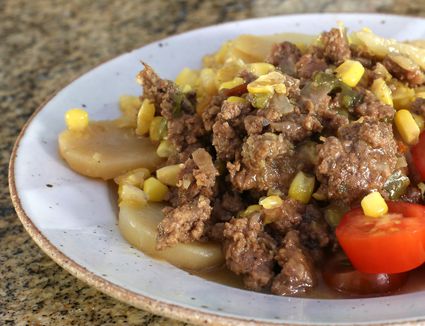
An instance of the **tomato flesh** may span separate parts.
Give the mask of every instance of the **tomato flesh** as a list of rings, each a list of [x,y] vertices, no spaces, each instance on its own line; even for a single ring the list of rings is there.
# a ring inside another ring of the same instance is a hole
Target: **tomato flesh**
[[[411,151],[413,162],[420,176],[422,181],[424,181],[425,179],[425,132],[422,132],[416,145],[412,146]]]
[[[361,208],[354,208],[345,215],[336,229],[336,235],[341,246],[355,268],[364,273],[386,273],[390,274],[403,272],[414,269],[425,262],[425,206],[401,202],[388,202],[389,213],[379,218],[374,218],[365,216]]]
[[[359,272],[354,268],[346,257],[342,255],[338,255],[328,261],[322,271],[323,279],[328,286],[339,292],[355,295],[380,295],[393,292],[401,288],[406,282],[408,277],[408,273],[387,274],[387,273],[372,274]]]

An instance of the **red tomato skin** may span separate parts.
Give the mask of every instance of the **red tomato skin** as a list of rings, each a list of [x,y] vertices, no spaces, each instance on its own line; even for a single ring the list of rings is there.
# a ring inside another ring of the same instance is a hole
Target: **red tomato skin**
[[[404,218],[400,219],[401,222],[398,226],[399,232],[385,232],[385,230],[371,234],[367,226],[362,228],[362,224],[375,223],[379,221],[379,219],[364,216],[361,208],[357,208],[352,210],[345,215],[336,230],[336,235],[341,246],[356,269],[364,273],[401,273],[416,268],[425,262],[425,206],[399,202],[388,202],[389,212],[403,214]]]
[[[420,176],[422,181],[425,181],[425,132],[421,132],[418,143],[413,146],[412,145],[411,152],[414,164]]]

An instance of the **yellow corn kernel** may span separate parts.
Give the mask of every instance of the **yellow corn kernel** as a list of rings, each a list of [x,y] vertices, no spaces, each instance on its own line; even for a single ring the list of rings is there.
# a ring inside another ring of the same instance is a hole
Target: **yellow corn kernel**
[[[152,121],[154,118],[155,112],[155,108],[154,104],[149,101],[148,99],[144,99],[137,115],[137,121],[136,134],[140,135],[144,135],[149,131],[150,125]]]
[[[395,86],[392,93],[392,97],[394,108],[397,110],[405,109],[409,109],[411,105],[415,98],[415,93],[414,89],[408,87],[402,83],[400,82],[395,82],[394,86]]]
[[[259,62],[257,63],[252,63],[247,65],[248,71],[258,76],[266,75],[267,74],[273,71],[275,71],[275,66],[271,65],[273,64],[263,62]]]
[[[89,118],[88,114],[85,110],[76,108],[75,109],[71,109],[66,112],[65,117],[65,121],[68,129],[74,131],[81,131],[85,129],[88,126],[89,122]]]
[[[166,185],[172,186],[176,186],[177,184],[180,172],[183,168],[184,164],[177,164],[173,165],[165,166],[156,171],[156,175],[158,180]]]
[[[247,103],[248,101],[244,98],[236,96],[231,96],[227,98],[226,101],[232,103]]]
[[[260,200],[259,202],[259,206],[260,205],[266,209],[270,209],[277,208],[281,206],[283,202],[281,198],[279,196],[275,195],[270,195],[272,196],[265,197],[265,198]]]
[[[384,104],[390,105],[393,106],[392,94],[391,90],[382,78],[377,78],[379,79],[375,79],[371,87],[371,90],[380,101]]]
[[[168,157],[175,152],[175,150],[172,144],[167,140],[162,140],[157,148],[157,150],[156,152],[159,157],[166,158]]]
[[[139,168],[128,172],[115,178],[114,179],[115,183],[119,185],[127,184],[130,185],[141,187],[143,186],[143,183],[146,178],[150,177],[150,172],[148,169],[144,168]]]
[[[179,73],[175,80],[175,82],[178,86],[183,87],[186,85],[192,86],[190,87],[195,88],[198,82],[198,73],[195,71],[191,69],[186,67]]]
[[[219,89],[219,90],[226,89],[230,89],[236,87],[245,83],[244,79],[240,77],[236,77],[230,81],[224,82],[220,84]]]
[[[347,60],[335,69],[336,73],[339,78],[346,84],[351,87],[355,87],[361,79],[365,71],[365,69],[362,64],[358,61],[352,60]]]
[[[260,76],[255,80],[247,85],[247,89],[249,93],[254,94],[272,94],[275,92],[281,94],[286,93],[286,87],[283,83],[285,80],[285,78],[280,72],[274,71],[264,75]]]
[[[250,215],[251,214],[256,211],[260,211],[261,209],[261,205],[249,205],[244,211],[240,212],[239,217],[246,217]]]
[[[396,112],[394,120],[395,124],[400,135],[404,142],[409,145],[415,144],[417,141],[420,133],[420,129],[413,117],[411,113],[407,110],[402,109]]]
[[[374,217],[379,217],[387,213],[388,211],[388,207],[384,199],[379,192],[372,192],[364,197],[361,202],[361,206],[365,215],[367,216]]]
[[[133,185],[127,184],[124,184],[120,185],[118,190],[119,200],[119,206],[124,205],[122,204],[138,207],[142,207],[146,205],[147,201],[147,196],[145,192],[139,188]]]
[[[159,202],[164,200],[168,192],[168,187],[160,181],[154,177],[151,177],[146,180],[145,181],[143,185],[143,190],[146,194],[149,201],[154,202]]]
[[[160,141],[166,137],[167,133],[167,121],[164,117],[160,116],[155,116],[150,124],[149,133],[149,135],[151,140],[157,142],[155,141]]]
[[[297,173],[297,174],[291,183],[288,194],[289,197],[298,201],[302,203],[307,204],[310,200],[314,190],[315,182],[315,177],[306,174],[301,171]]]
[[[217,89],[215,81],[215,72],[210,68],[205,68],[200,71],[200,76],[199,78],[200,84],[199,86],[202,91],[209,95],[214,95],[217,93]]]
[[[425,122],[424,118],[421,115],[413,114],[412,115],[421,132],[425,129]]]

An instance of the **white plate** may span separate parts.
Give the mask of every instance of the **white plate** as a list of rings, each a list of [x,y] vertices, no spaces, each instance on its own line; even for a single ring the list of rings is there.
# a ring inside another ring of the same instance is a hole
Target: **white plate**
[[[278,32],[294,32],[315,34],[333,27],[342,20],[351,31],[367,26],[382,36],[400,39],[425,39],[425,20],[417,18],[382,15],[348,14],[315,14],[308,15],[283,16],[235,22],[193,31],[163,40],[133,51],[99,66],[67,86],[36,112],[22,132],[16,144],[10,166],[10,187],[14,203],[22,223],[40,247],[59,264],[77,277],[104,292],[120,300],[155,313],[196,323],[233,324],[248,322],[255,324],[293,323],[304,324],[388,323],[425,320],[425,291],[374,299],[326,300],[291,298],[252,292],[229,287],[208,281],[189,274],[164,262],[154,260],[134,249],[121,237],[116,224],[116,204],[110,195],[104,182],[89,179],[72,172],[57,154],[57,135],[65,128],[64,113],[68,108],[86,106],[92,119],[105,119],[118,117],[118,97],[123,94],[140,94],[140,88],[135,82],[135,75],[141,69],[140,60],[146,61],[163,77],[173,79],[182,67],[199,67],[202,56],[217,50],[224,41],[233,38],[242,33],[267,34]]]

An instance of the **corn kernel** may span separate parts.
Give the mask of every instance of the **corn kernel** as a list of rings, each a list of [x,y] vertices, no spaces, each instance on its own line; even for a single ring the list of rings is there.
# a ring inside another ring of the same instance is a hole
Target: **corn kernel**
[[[387,213],[388,211],[388,207],[384,199],[379,192],[372,192],[363,198],[361,202],[361,206],[365,215],[367,216],[374,217],[379,217]]]
[[[177,164],[173,165],[165,166],[156,171],[156,175],[158,180],[167,185],[172,186],[176,186],[178,181],[180,172],[183,168],[184,164]]]
[[[382,78],[377,78],[379,79],[375,79],[371,87],[371,90],[375,95],[381,102],[381,103],[393,106],[392,94],[391,90]]]
[[[158,156],[162,158],[166,158],[168,157],[175,152],[175,150],[172,144],[167,140],[162,140],[157,148],[156,152]]]
[[[66,124],[68,129],[74,131],[81,131],[85,129],[88,125],[89,123],[89,119],[88,114],[85,110],[76,108],[75,109],[71,109],[66,112],[65,117]]]
[[[288,194],[289,197],[298,201],[302,203],[307,204],[310,200],[314,190],[315,182],[315,177],[307,175],[301,171],[297,173],[297,174],[291,183]]]
[[[119,206],[124,205],[122,204],[129,205],[136,207],[142,207],[146,205],[147,201],[147,196],[144,191],[137,187],[129,184],[123,184],[121,185],[120,185],[118,190],[119,198]]]
[[[179,73],[175,80],[175,82],[178,86],[183,87],[186,85],[192,86],[190,87],[195,88],[198,82],[198,76],[197,72],[186,67]]]
[[[281,206],[283,202],[281,198],[279,196],[275,195],[270,195],[272,196],[265,197],[265,198],[260,200],[259,202],[259,206],[260,205],[266,209],[270,209],[277,208]]]
[[[252,63],[247,65],[248,71],[258,76],[266,75],[267,74],[273,71],[275,71],[275,66],[271,65],[273,64],[263,62],[259,62],[257,63]]]
[[[164,200],[168,192],[168,187],[165,185],[160,181],[154,177],[151,177],[146,180],[145,181],[143,185],[143,190],[146,194],[149,201],[154,202],[159,202]]]
[[[420,129],[413,117],[411,113],[407,110],[402,109],[396,112],[394,121],[398,131],[401,137],[406,144],[411,145],[415,144],[417,141],[420,133]]]
[[[144,99],[137,115],[137,121],[136,134],[140,135],[144,135],[149,131],[150,125],[152,121],[154,118],[155,112],[155,108],[154,104],[149,101],[148,99]]]
[[[264,75],[260,76],[255,80],[247,85],[247,89],[249,93],[254,94],[272,94],[275,92],[281,94],[286,93],[286,87],[283,83],[285,78],[280,72],[274,71]]]
[[[253,213],[253,212],[260,211],[261,209],[261,205],[249,205],[244,211],[240,212],[239,217],[246,217]]]
[[[425,121],[424,119],[421,115],[413,114],[412,115],[421,132],[424,131],[425,127]]]
[[[167,121],[164,117],[160,116],[156,116],[156,118],[155,116],[150,124],[149,131],[149,133],[150,139],[155,142],[160,141],[166,137],[167,135]]]
[[[248,101],[244,98],[236,96],[231,96],[227,98],[226,101],[232,103],[247,103]]]
[[[236,77],[230,81],[224,82],[220,84],[219,89],[219,90],[226,89],[231,89],[240,85],[244,84],[245,82],[243,78],[239,77]]]
[[[150,176],[150,172],[148,169],[144,168],[139,168],[128,172],[113,179],[118,185],[121,185],[126,184],[135,186],[142,187],[143,185],[144,180]]]
[[[355,87],[361,79],[365,71],[364,67],[363,66],[359,61],[351,60],[347,60],[335,69],[336,73],[339,78],[346,84],[351,87]]]

